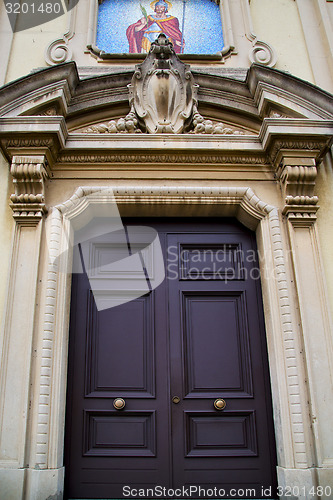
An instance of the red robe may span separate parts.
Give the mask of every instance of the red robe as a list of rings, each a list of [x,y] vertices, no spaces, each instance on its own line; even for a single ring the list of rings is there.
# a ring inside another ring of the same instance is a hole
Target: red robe
[[[175,41],[179,41],[181,44],[182,34],[179,28],[179,22],[177,18],[171,16],[167,18],[163,19],[154,19],[149,14],[148,19],[148,25],[139,31],[135,31],[135,27],[139,26],[141,24],[140,20],[127,28],[126,33],[128,39],[129,45],[129,53],[141,53],[141,44],[142,40],[145,30],[155,23],[160,27],[162,32],[170,39],[173,44],[174,49],[176,53],[181,53],[181,46],[175,44]]]

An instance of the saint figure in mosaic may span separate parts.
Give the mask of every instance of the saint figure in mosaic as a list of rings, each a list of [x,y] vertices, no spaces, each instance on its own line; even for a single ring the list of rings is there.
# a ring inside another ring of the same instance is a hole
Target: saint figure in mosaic
[[[180,53],[183,51],[184,41],[179,26],[179,22],[177,18],[168,14],[168,11],[172,6],[171,2],[162,0],[155,0],[150,4],[152,9],[154,9],[154,14],[147,15],[145,10],[141,5],[141,9],[144,15],[141,19],[127,28],[126,33],[129,44],[129,53],[148,53],[152,42],[156,40],[161,33],[165,34],[172,43],[176,53]]]

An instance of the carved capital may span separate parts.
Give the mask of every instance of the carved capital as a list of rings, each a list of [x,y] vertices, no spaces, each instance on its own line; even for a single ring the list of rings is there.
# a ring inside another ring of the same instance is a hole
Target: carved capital
[[[308,228],[314,225],[317,219],[316,212],[319,207],[317,206],[315,210],[311,210],[305,211],[304,208],[300,207],[296,210],[285,212],[287,216],[288,221],[292,224],[293,227],[304,228]]]
[[[13,211],[13,217],[17,220],[23,220],[32,219],[37,221],[42,218],[46,211],[44,195],[44,185],[45,181],[48,176],[46,168],[46,158],[43,156],[13,156],[12,163],[10,171],[12,176],[15,189],[15,193],[10,196],[11,203],[10,205]]]
[[[295,161],[296,159],[299,165],[308,165],[309,160],[313,165],[315,160],[320,159],[323,155],[327,148],[328,142],[327,138],[319,138],[311,139],[299,137],[281,138],[274,139],[268,149],[268,153],[272,163],[279,171],[287,162],[287,158],[290,158],[290,165],[296,165]]]
[[[318,208],[318,197],[314,195],[315,183],[317,175],[317,169],[314,159],[306,158],[301,159],[291,158],[284,158],[277,171],[277,177],[280,181],[283,195],[285,202],[283,213],[287,215],[290,219],[296,217],[298,221],[301,217],[305,216],[307,221],[311,221],[315,220],[315,215]]]

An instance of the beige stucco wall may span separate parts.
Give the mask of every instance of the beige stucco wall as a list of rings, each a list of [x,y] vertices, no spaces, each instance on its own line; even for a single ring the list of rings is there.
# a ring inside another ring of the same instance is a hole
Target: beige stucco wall
[[[328,2],[327,7],[328,11],[331,24],[333,27],[333,2]]]
[[[329,154],[318,170],[318,175],[316,185],[316,192],[319,197],[320,208],[318,212],[318,231],[322,252],[323,266],[325,270],[326,278],[326,283],[329,300],[331,307],[331,314],[333,318],[333,258],[333,207],[332,203],[333,195],[333,161]]]
[[[9,58],[13,36],[12,30],[10,26],[9,20],[5,12],[5,8],[4,3],[0,3],[0,44],[1,48],[0,55],[0,85],[3,85],[5,83],[5,79]]]
[[[294,0],[251,0],[250,6],[254,30],[255,34],[261,39],[273,46],[277,54],[277,60],[276,69],[288,72],[305,80],[315,83],[302,28],[296,3]]]
[[[55,39],[61,37],[66,30],[68,16],[66,14],[56,19],[36,27],[15,33],[14,34],[9,56],[8,67],[5,76],[5,83],[15,80],[28,74],[35,69],[47,67],[44,56],[45,50],[49,43]]]
[[[12,182],[10,178],[8,164],[0,153],[0,213],[1,227],[0,250],[0,325],[3,325],[3,314],[6,297],[8,276],[8,263],[10,259],[11,241],[14,223],[9,205],[9,197],[12,192]]]

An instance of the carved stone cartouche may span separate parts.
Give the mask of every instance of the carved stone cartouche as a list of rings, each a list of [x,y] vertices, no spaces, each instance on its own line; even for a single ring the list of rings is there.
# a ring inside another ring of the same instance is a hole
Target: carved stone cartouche
[[[91,125],[78,131],[84,133],[142,133],[159,134],[163,133],[174,134],[188,133],[199,134],[241,135],[254,133],[222,123],[205,119],[198,111],[197,93],[198,85],[194,83],[194,79],[189,66],[181,61],[176,54],[171,43],[164,34],[160,34],[156,41],[152,43],[150,51],[143,63],[137,65],[129,87],[129,96],[130,112],[124,117],[106,122]]]
[[[197,103],[196,90],[197,86],[190,71],[190,67],[179,60],[175,53],[172,44],[162,33],[152,45],[150,52],[142,64],[137,65],[132,81],[129,86],[131,111],[135,113],[145,130],[149,133],[182,133],[189,125],[193,110],[193,105]]]

